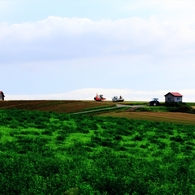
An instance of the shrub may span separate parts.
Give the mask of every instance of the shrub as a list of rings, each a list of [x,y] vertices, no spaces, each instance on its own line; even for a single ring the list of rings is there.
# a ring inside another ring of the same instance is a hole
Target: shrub
[[[194,113],[194,111],[192,107],[185,103],[179,102],[174,102],[170,103],[166,102],[165,105],[167,107],[168,111],[175,112],[181,112]]]

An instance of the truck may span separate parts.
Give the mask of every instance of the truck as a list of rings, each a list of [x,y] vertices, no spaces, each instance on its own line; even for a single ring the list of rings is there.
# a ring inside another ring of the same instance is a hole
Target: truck
[[[113,102],[123,102],[124,100],[125,99],[121,96],[117,97],[119,96],[114,96],[112,99]]]

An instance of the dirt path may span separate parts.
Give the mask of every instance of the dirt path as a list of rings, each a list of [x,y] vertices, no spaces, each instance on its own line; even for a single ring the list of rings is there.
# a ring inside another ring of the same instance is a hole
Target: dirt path
[[[134,108],[145,107],[145,105],[130,105],[120,104],[116,104],[116,107],[127,107]]]
[[[144,107],[144,105],[130,105],[116,104],[116,107],[103,108],[99,109],[95,109],[87,111],[84,111],[72,113],[69,114],[82,114],[95,112],[102,111],[110,110],[124,107],[135,108],[135,109],[139,107]]]
[[[69,114],[82,114],[95,112],[108,110],[117,109],[117,107],[110,107],[108,108],[96,109],[85,111],[78,112],[72,113]]]

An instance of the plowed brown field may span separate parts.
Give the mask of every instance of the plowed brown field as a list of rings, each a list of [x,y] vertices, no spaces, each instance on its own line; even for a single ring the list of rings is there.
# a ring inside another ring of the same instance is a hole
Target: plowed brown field
[[[33,110],[50,111],[62,113],[68,113],[82,111],[83,109],[96,107],[107,106],[115,106],[115,103],[114,103],[110,101],[104,101],[100,102],[92,101],[75,101],[55,100],[25,100],[27,101],[22,100],[20,101],[0,101],[0,108],[13,109],[20,109]]]
[[[182,113],[178,112],[130,112],[125,111],[121,112],[113,112],[98,114],[100,116],[106,116],[119,117],[123,117],[133,119],[137,119],[154,121],[171,122],[175,123],[190,124],[195,125],[195,114]]]
[[[91,108],[96,108],[104,106],[115,106],[116,103],[109,101],[98,102],[94,101],[80,101],[58,100],[25,100],[27,101],[22,100],[20,101],[0,101],[0,108],[13,109],[39,110],[42,111],[49,111],[61,113],[65,113],[78,112],[84,110],[82,109]],[[195,125],[195,114],[182,113],[176,112],[136,112],[122,111],[118,112],[115,111],[106,113],[99,114],[95,114],[101,116],[123,117],[135,119],[139,119],[157,121],[172,122],[188,124],[192,124]]]

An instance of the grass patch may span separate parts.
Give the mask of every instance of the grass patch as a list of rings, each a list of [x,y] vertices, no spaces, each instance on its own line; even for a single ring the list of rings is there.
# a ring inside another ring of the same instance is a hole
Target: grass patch
[[[72,188],[78,188],[80,194],[95,194],[100,195],[105,194],[147,194],[151,195],[172,194],[193,194],[195,191],[194,187],[195,177],[195,165],[194,161],[195,149],[195,125],[189,125],[161,122],[156,122],[123,118],[118,118],[94,116],[83,115],[73,116],[63,114],[13,110],[11,111],[0,110],[2,124],[0,128],[0,164],[1,170],[0,177],[1,181],[0,186],[0,194],[45,194],[49,195],[58,194],[63,194],[68,190]],[[11,128],[12,125],[16,127]]]

